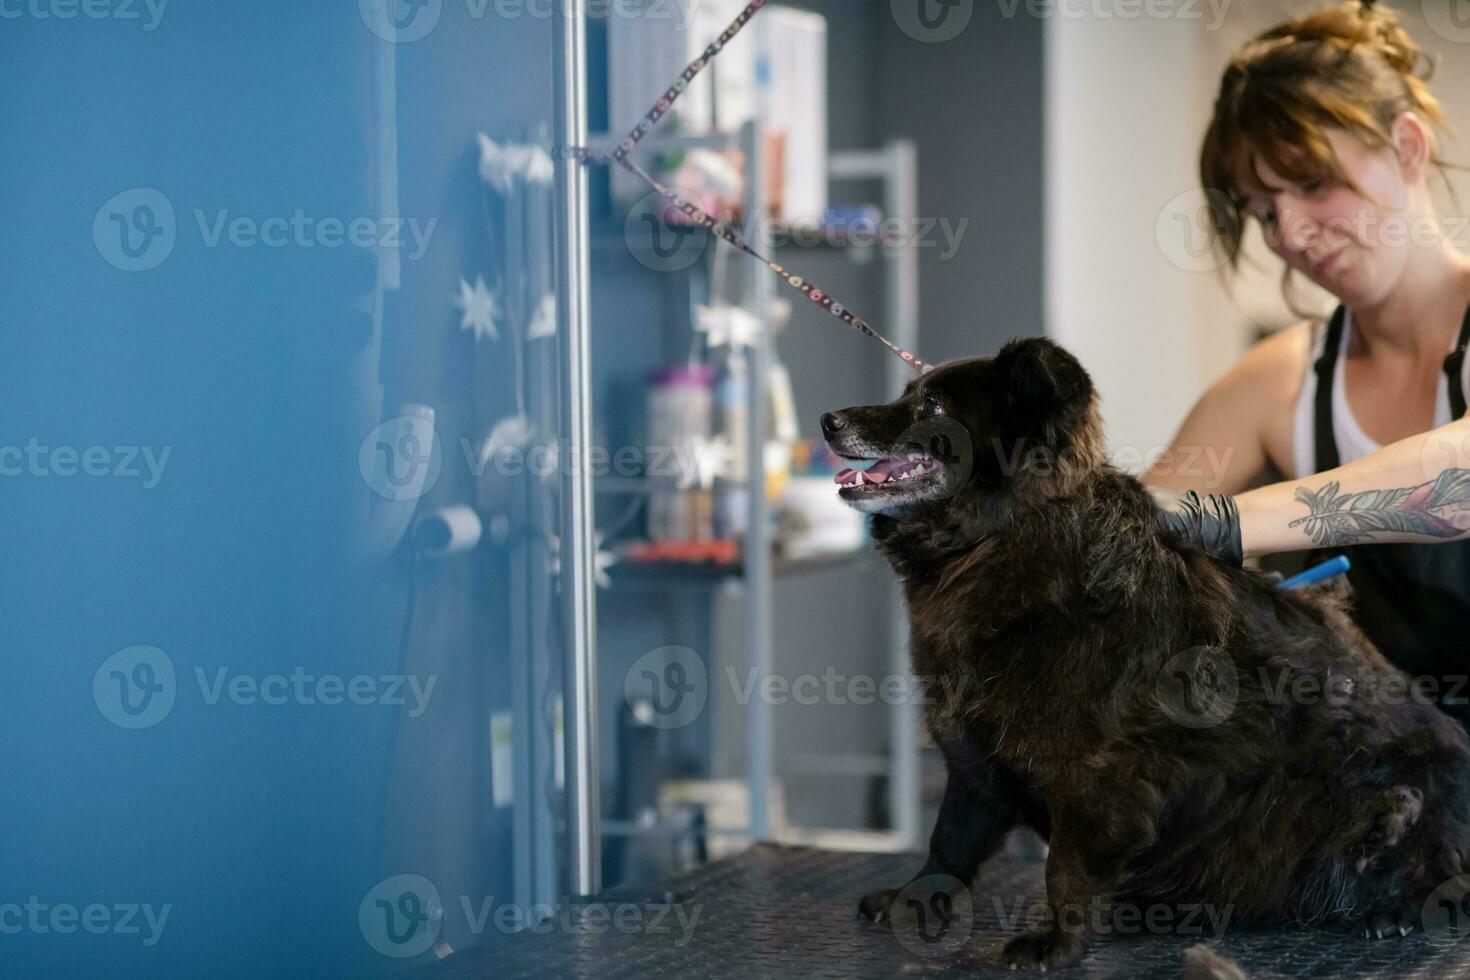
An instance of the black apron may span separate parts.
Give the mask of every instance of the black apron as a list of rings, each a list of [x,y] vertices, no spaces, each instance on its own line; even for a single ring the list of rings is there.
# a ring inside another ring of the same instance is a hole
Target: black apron
[[[1443,709],[1470,730],[1470,539],[1438,544],[1392,543],[1348,546],[1338,550],[1352,562],[1348,576],[1353,592],[1353,619],[1387,658],[1412,677],[1435,678],[1431,691]],[[1329,322],[1324,347],[1315,367],[1317,382],[1314,416],[1316,473],[1341,465],[1332,420],[1332,384],[1344,327],[1345,309],[1340,305]],[[1444,363],[1453,420],[1466,414],[1466,397],[1461,385],[1461,370],[1470,340],[1470,313],[1468,309],[1456,346]]]

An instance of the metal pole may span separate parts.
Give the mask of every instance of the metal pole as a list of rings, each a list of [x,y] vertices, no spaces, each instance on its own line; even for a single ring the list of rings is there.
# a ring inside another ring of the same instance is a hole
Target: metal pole
[[[586,454],[591,427],[587,181],[583,166],[560,151],[556,158],[555,223],[561,427],[568,456],[575,459],[562,475],[560,557],[565,664],[564,679],[566,856],[569,888],[574,894],[589,895],[600,891],[600,845],[598,821],[598,758],[596,748],[596,677],[594,551],[594,502],[589,469],[575,457]],[[584,0],[567,0],[554,4],[553,61],[555,141],[559,150],[584,145],[587,137],[585,19]]]
[[[749,273],[746,303],[759,324],[748,362],[749,401],[747,408],[747,485],[749,512],[744,547],[746,615],[746,641],[749,663],[762,681],[770,673],[772,657],[771,545],[766,501],[764,456],[768,397],[769,321],[773,279],[763,264],[747,263]],[[769,795],[773,772],[773,721],[771,708],[761,696],[750,699],[747,717],[747,756],[750,812],[749,829],[752,842],[770,839]],[[765,213],[765,161],[762,126],[756,120],[745,124],[742,133],[745,179],[744,209],[747,241],[764,253],[769,246]]]
[[[912,699],[905,699],[889,714],[893,762],[889,804],[894,830],[907,848],[920,845],[919,713]],[[902,246],[887,251],[886,323],[891,327],[895,343],[907,350],[918,350],[919,314],[919,255],[917,246],[908,240]],[[901,219],[912,234],[918,223],[918,165],[916,144],[902,139],[886,146],[885,205],[886,217]],[[896,676],[911,677],[908,610],[903,594],[898,590],[892,602],[892,653],[891,668]],[[913,375],[910,367],[895,358],[887,358],[889,397],[897,398]]]
[[[911,233],[917,227],[918,203],[918,160],[916,143],[897,139],[881,149],[834,152],[829,159],[829,176],[836,180],[877,179],[884,183],[884,217],[902,220]],[[906,850],[920,846],[920,786],[919,713],[912,699],[906,699],[889,714],[891,752],[889,794],[890,812],[895,835]],[[910,240],[896,247],[884,246],[885,278],[885,322],[895,343],[907,350],[919,349],[920,292],[919,287],[920,262],[917,248]],[[894,592],[891,616],[891,669],[895,676],[910,677],[912,673],[908,650],[909,624],[906,601],[900,589]],[[889,398],[900,396],[913,371],[898,359],[885,358],[885,375]]]

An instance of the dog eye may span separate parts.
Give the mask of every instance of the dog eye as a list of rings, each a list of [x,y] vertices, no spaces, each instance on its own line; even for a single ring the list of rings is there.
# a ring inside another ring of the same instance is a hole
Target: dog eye
[[[929,417],[941,416],[945,414],[944,406],[937,398],[930,396],[925,399],[922,411],[924,416]]]

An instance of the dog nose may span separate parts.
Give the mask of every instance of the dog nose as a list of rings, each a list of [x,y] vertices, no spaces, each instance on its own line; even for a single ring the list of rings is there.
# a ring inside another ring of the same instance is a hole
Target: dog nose
[[[826,413],[821,418],[821,426],[824,434],[829,436],[839,431],[845,427],[847,423],[845,418],[841,415],[837,413]]]

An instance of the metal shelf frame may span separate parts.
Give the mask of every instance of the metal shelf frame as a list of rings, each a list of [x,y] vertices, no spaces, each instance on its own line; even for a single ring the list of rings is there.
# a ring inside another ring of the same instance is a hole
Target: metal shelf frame
[[[899,218],[912,233],[918,222],[918,152],[913,141],[896,140],[877,150],[833,152],[828,159],[831,180],[877,180],[883,184],[885,218]],[[912,849],[921,845],[919,777],[919,711],[911,701],[892,706],[890,717],[891,765],[889,803],[895,837]],[[885,267],[885,323],[896,345],[906,350],[918,350],[920,307],[920,266],[917,245],[910,240],[902,247],[883,246]],[[890,645],[890,669],[894,675],[908,676],[910,672],[908,614],[903,595],[896,593],[892,601]],[[911,376],[905,363],[891,357],[887,362],[887,385],[890,398],[899,398]]]
[[[742,574],[738,575],[744,602],[745,665],[766,676],[773,668],[773,582],[778,564],[772,556],[769,509],[763,492],[766,482],[764,448],[769,401],[766,377],[771,350],[770,309],[777,281],[762,264],[748,261],[742,307],[763,325],[749,351],[746,480],[750,490]],[[913,849],[920,845],[918,706],[907,703],[890,707],[889,804],[893,828],[879,835],[886,849]],[[882,184],[884,217],[904,220],[910,228],[917,219],[917,149],[910,141],[896,141],[876,150],[834,152],[828,157],[830,181],[876,181]],[[747,239],[758,252],[771,254],[771,222],[766,220],[765,143],[762,123],[754,119],[736,133],[701,136],[650,136],[642,145],[651,150],[739,147],[746,171],[742,203]],[[775,769],[772,707],[759,697],[748,703],[745,721],[749,814],[746,832],[752,843],[772,840],[770,802]],[[884,325],[899,347],[916,349],[919,319],[919,255],[912,241],[899,245],[883,244],[885,295]],[[889,667],[895,674],[909,675],[907,612],[901,595],[894,593]],[[892,397],[897,397],[909,379],[908,368],[895,359],[887,366],[886,385]],[[622,137],[593,133],[585,145],[608,150]],[[596,758],[576,760],[568,739],[569,784],[572,765],[588,764],[595,785]],[[589,852],[581,835],[571,853],[581,856]],[[608,826],[601,833],[627,833],[630,828]],[[576,676],[595,677],[594,665],[589,665]],[[568,703],[581,692],[569,689]],[[587,882],[585,869],[575,877]]]

